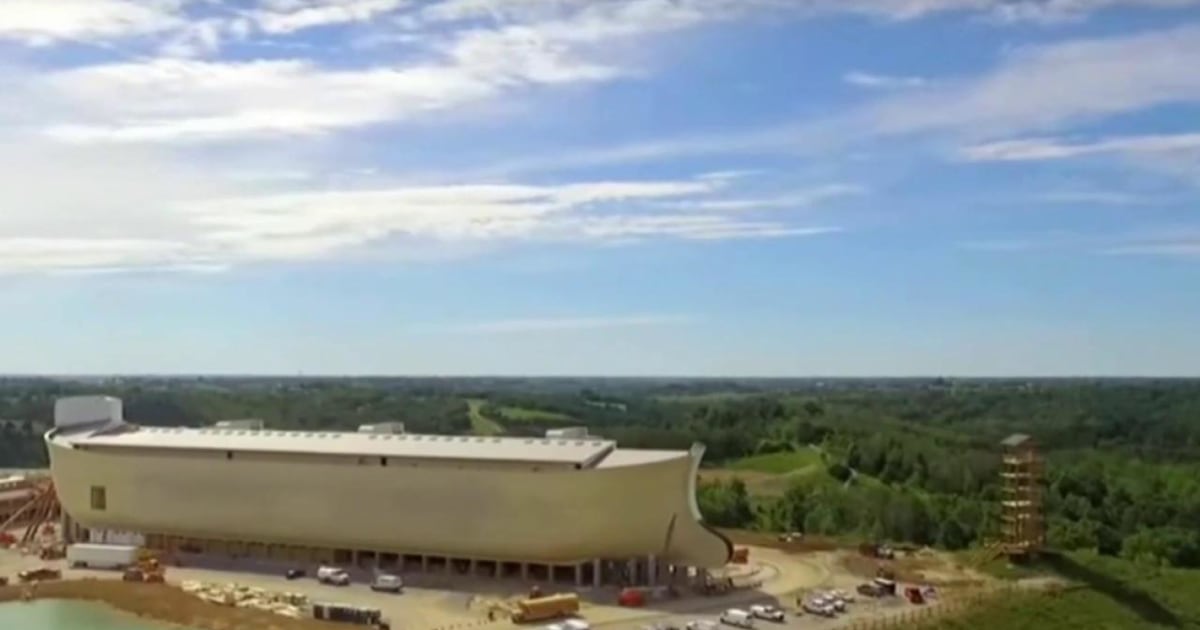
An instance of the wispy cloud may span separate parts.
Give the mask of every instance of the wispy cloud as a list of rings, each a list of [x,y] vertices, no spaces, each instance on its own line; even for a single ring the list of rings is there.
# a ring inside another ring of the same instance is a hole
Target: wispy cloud
[[[867,189],[860,185],[841,183],[832,183],[769,197],[690,200],[658,203],[661,206],[700,211],[730,212],[771,209],[803,208],[819,204],[823,202],[839,198],[866,194]]]
[[[1100,249],[1103,253],[1113,255],[1169,257],[1200,261],[1200,227],[1190,226],[1172,226],[1174,227],[1132,233]]]
[[[859,71],[852,71],[843,75],[843,81],[848,84],[860,87],[874,89],[895,89],[916,88],[928,85],[929,81],[923,77],[911,76],[892,76],[876,74]]]
[[[913,95],[899,96],[869,108],[867,114],[877,131],[887,133],[948,130],[991,136],[1014,132],[1047,129],[1160,105],[1200,101],[1200,74],[1193,71],[1200,66],[1200,26],[1192,25],[1122,36],[1085,39],[1019,48],[1008,54],[996,69],[978,78],[954,83]]]
[[[1055,204],[1074,205],[1111,205],[1115,206],[1132,205],[1146,205],[1165,201],[1159,197],[1125,192],[1090,190],[1080,190],[1078,191],[1060,191],[1044,193],[1035,197],[1037,201]]]
[[[1021,1],[1008,2],[998,1],[984,4],[991,4],[992,17],[1002,22],[1020,23],[1027,22],[1050,25],[1081,20],[1099,10],[1124,6],[1133,6],[1141,8],[1160,8],[1164,9],[1188,7],[1196,4],[1194,0],[1037,0]]]
[[[788,218],[765,220],[718,212],[700,214],[661,210],[653,204],[673,200],[702,200],[726,189],[730,181],[709,178],[645,181],[580,181],[549,185],[499,184],[457,184],[330,189],[280,193],[235,192],[257,183],[226,179],[218,189],[205,188],[175,174],[168,163],[158,165],[159,180],[121,190],[127,195],[104,195],[106,234],[81,229],[75,214],[91,195],[138,173],[137,152],[96,151],[97,159],[126,155],[103,168],[89,162],[24,161],[0,172],[0,205],[12,209],[0,217],[0,272],[154,268],[228,268],[251,263],[298,261],[367,255],[401,257],[437,245],[443,250],[531,242],[626,243],[667,239],[698,241],[813,236],[838,231],[835,227],[797,225]],[[74,185],[55,192],[41,187],[58,179],[56,168],[41,165],[75,164]],[[0,163],[9,162],[0,151]]]
[[[962,150],[962,156],[969,161],[1028,161],[1053,160],[1100,154],[1157,154],[1200,151],[1200,133],[1184,133],[1111,137],[1088,141],[1073,141],[1069,139],[1052,137],[1007,140],[973,145]]]
[[[604,329],[651,327],[687,324],[695,319],[691,316],[662,314],[637,314],[633,315],[566,317],[546,317],[511,319],[464,324],[446,328],[447,331],[460,333],[481,334],[542,333]]]
[[[1129,255],[1183,258],[1200,260],[1200,228],[1189,226],[1168,226],[1164,227],[1147,227],[1110,232],[1071,233],[1067,232],[1046,232],[1001,239],[989,239],[961,242],[956,245],[961,249],[982,252],[1008,253],[1053,252],[1075,253],[1081,255]]]
[[[392,12],[409,4],[412,0],[341,0],[336,2],[296,3],[266,3],[274,6],[249,12],[247,18],[266,34],[286,34],[312,28],[341,24],[360,22],[367,22],[378,16]]]
[[[908,136],[932,136],[976,142],[962,155],[968,159],[1048,159],[1074,151],[1117,151],[1121,144],[1073,148],[1054,146],[1062,139],[1051,137],[996,142],[980,140],[1030,132],[1067,129],[1078,124],[1164,105],[1200,103],[1200,51],[1200,25],[1190,25],[1135,34],[1071,40],[1018,48],[1005,55],[994,68],[975,77],[939,80],[917,90],[887,91],[887,95],[847,111],[783,125],[641,141],[623,145],[574,149],[552,158],[520,158],[494,168],[501,174],[659,161],[679,156],[817,153],[855,144]],[[1167,148],[1169,136],[1150,137],[1144,149]],[[1173,142],[1190,143],[1185,133]]]
[[[703,173],[697,176],[697,179],[702,179],[724,181],[740,179],[760,174],[763,171],[751,169],[736,169],[734,170],[726,170]]]

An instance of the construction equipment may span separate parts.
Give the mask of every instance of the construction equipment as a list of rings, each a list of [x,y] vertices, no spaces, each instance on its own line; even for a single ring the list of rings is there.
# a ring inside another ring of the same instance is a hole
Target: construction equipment
[[[64,546],[60,544],[49,544],[42,547],[39,553],[39,558],[43,560],[58,560],[66,557],[66,550]]]
[[[24,583],[28,583],[61,579],[61,571],[48,567],[41,567],[39,568],[26,570],[18,574],[19,580]]]
[[[159,561],[158,556],[152,553],[142,553],[134,566],[129,567],[123,572],[122,580],[132,582],[159,583],[165,582],[165,570]]]
[[[733,590],[734,586],[732,578],[727,577],[723,578],[716,578],[710,575],[706,575],[703,583],[698,589],[701,594],[708,596],[715,596],[724,594]]]
[[[877,598],[884,596],[886,594],[884,589],[880,585],[873,582],[869,582],[858,585],[856,589],[857,593],[866,597]]]
[[[579,612],[580,606],[578,595],[574,593],[560,593],[532,599],[527,599],[517,602],[517,608],[513,615],[513,621],[519,623],[534,622],[573,615]]]
[[[862,543],[859,547],[860,554],[866,557],[872,558],[885,559],[889,560],[895,558],[895,552],[891,547],[885,544],[873,543]]]
[[[51,522],[61,514],[61,508],[52,481],[48,480],[34,483],[31,487],[32,497],[0,525],[0,532],[6,532],[19,523],[28,523],[20,539],[7,534],[0,538],[0,546],[6,547],[16,545],[27,547],[36,541],[39,534],[47,530],[51,533],[56,532]]]

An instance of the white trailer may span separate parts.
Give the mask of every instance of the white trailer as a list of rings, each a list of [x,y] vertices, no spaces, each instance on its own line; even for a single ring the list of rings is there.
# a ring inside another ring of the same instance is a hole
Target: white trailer
[[[105,569],[122,569],[137,564],[139,547],[126,545],[74,544],[68,547],[66,552],[67,562],[71,567],[80,568]]]

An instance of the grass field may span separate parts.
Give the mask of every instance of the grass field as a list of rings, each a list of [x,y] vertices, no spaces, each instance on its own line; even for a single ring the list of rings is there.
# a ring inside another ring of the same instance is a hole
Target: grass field
[[[705,481],[722,480],[736,478],[745,483],[750,494],[757,496],[780,496],[796,479],[812,479],[818,476],[827,476],[821,450],[814,448],[806,447],[798,451],[773,453],[753,456],[733,461],[718,469],[703,469],[700,473],[700,478]],[[830,477],[829,482],[838,483]]]
[[[468,403],[468,412],[473,434],[482,436],[499,435],[504,433],[504,427],[494,420],[484,415],[481,410],[486,401],[478,399],[471,399],[467,401]]]
[[[1070,554],[1049,557],[1031,569],[1064,578],[1073,584],[1060,593],[1031,593],[1014,596],[988,604],[959,618],[946,620],[924,626],[928,630],[998,630],[1012,628],[1047,630],[1095,628],[1126,630],[1162,628],[1200,629],[1200,571],[1141,566],[1127,561],[1088,554]]]
[[[561,423],[568,423],[575,422],[575,419],[568,415],[556,412],[529,408],[510,406],[502,406],[499,410],[505,420],[516,422]]]
[[[743,458],[730,463],[726,468],[737,471],[750,471],[774,474],[801,474],[824,468],[821,451],[814,448],[806,447],[796,451],[771,453]]]

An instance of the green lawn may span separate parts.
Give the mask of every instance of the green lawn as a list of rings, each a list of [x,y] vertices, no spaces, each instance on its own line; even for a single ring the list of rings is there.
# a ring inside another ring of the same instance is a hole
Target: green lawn
[[[820,450],[813,448],[805,447],[797,451],[772,453],[747,457],[731,462],[726,468],[733,470],[742,470],[776,474],[804,474],[817,470],[823,470],[824,466]]]
[[[505,420],[517,422],[558,423],[568,423],[575,422],[574,418],[562,413],[544,410],[511,406],[503,406],[498,409]]]
[[[468,412],[473,434],[482,436],[499,435],[504,433],[504,427],[494,420],[484,415],[481,410],[486,401],[479,399],[471,399],[467,401],[468,405]]]

